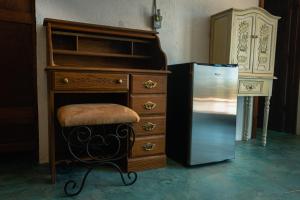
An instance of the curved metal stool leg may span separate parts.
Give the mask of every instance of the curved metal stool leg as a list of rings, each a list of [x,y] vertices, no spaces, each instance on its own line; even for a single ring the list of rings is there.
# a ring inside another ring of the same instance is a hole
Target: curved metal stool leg
[[[121,177],[122,181],[125,186],[127,186],[131,185],[135,183],[137,179],[137,173],[132,171],[128,172],[127,174],[127,178],[125,178],[124,174],[118,165],[112,162],[109,162],[105,163],[105,165],[109,165],[114,167],[119,173]]]
[[[94,168],[89,168],[86,172],[81,182],[79,187],[76,186],[78,185],[76,181],[72,180],[67,181],[64,186],[64,191],[67,196],[75,196],[79,194],[82,190],[85,184],[87,177],[92,170]],[[76,189],[77,188],[79,189]]]
[[[119,160],[128,156],[128,152],[132,149],[135,140],[135,136],[132,127],[128,124],[119,124],[113,134],[102,131],[99,133],[94,130],[90,127],[86,126],[79,126],[72,129],[67,133],[62,129],[62,134],[67,144],[69,152],[73,159],[79,164],[84,165],[87,169],[79,185],[76,181],[72,180],[67,181],[64,186],[64,191],[67,196],[75,196],[79,194],[82,190],[85,184],[87,178],[90,173],[95,167],[99,166],[108,165],[113,167],[119,172],[122,181],[125,186],[131,185],[135,183],[137,179],[137,172],[128,172],[126,179],[121,169],[117,164],[113,162]],[[122,147],[120,146],[126,142],[125,152],[121,153]],[[88,159],[82,159],[83,155]],[[112,152],[111,147],[114,147]]]

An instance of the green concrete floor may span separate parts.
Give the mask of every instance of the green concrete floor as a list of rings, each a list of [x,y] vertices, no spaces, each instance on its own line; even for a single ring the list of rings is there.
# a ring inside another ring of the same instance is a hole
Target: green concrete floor
[[[138,180],[133,186],[122,186],[118,173],[108,170],[97,170],[93,172],[88,179],[86,186],[80,195],[70,199],[99,200],[124,200],[128,199],[147,200],[183,200],[187,199],[194,200],[260,200],[264,199],[273,200],[300,200],[300,137],[288,135],[283,133],[274,132],[270,132],[267,148],[261,147],[258,142],[252,141],[247,143],[239,142],[236,149],[236,159],[232,161],[198,167],[186,168],[169,160],[167,168],[146,171],[138,173]],[[72,174],[68,174],[61,172],[58,176],[58,183],[54,185],[49,184],[49,177],[47,167],[43,166],[36,166],[26,163],[22,158],[18,161],[7,163],[0,163],[0,200],[7,200],[69,199],[64,195],[63,190],[64,180],[70,176],[80,178],[80,171],[76,171]]]

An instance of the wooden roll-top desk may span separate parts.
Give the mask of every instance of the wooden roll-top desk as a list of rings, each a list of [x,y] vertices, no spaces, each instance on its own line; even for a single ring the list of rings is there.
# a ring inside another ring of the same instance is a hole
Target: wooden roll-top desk
[[[46,26],[48,67],[46,69],[48,77],[49,132],[49,155],[52,179],[53,184],[56,179],[56,165],[64,160],[64,149],[56,116],[57,107],[74,103],[118,103],[132,108],[140,115],[141,121],[134,125],[136,139],[130,156],[122,161],[125,171],[136,171],[166,166],[165,143],[165,126],[167,79],[166,57],[160,46],[160,42],[156,32],[96,25],[52,19],[44,19],[44,26]]]

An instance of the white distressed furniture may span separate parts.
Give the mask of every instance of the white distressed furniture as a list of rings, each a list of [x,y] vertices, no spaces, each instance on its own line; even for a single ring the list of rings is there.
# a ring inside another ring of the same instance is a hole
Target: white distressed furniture
[[[247,140],[249,133],[250,110],[252,107],[253,96],[265,96],[264,120],[262,142],[264,146],[266,145],[267,129],[269,110],[270,100],[272,93],[272,88],[273,80],[277,78],[274,75],[274,68],[275,52],[277,32],[277,25],[280,18],[272,15],[263,9],[258,7],[255,7],[244,10],[238,9],[229,9],[214,15],[211,18],[211,29],[210,52],[210,63],[222,63],[239,64],[239,79],[238,96],[245,96],[244,107],[245,105],[244,114],[243,135],[243,139]]]

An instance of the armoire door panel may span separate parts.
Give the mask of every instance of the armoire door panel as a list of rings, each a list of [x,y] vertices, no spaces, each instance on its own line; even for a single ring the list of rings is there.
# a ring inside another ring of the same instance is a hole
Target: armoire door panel
[[[255,15],[251,13],[252,14],[240,15],[235,16],[234,24],[233,41],[233,47],[231,57],[232,55],[232,61],[231,63],[239,64],[239,71],[242,72],[250,72],[252,71],[251,67],[252,63],[252,56],[251,58],[253,47],[252,49],[253,43],[252,39],[251,37],[254,31]]]
[[[31,25],[19,23],[14,23],[10,22],[0,21],[0,38],[4,38],[1,41],[1,53],[2,57],[1,62],[2,63],[1,72],[2,75],[0,79],[1,91],[4,95],[0,98],[0,106],[30,106],[34,104],[35,100],[34,92],[35,84],[33,81],[35,78],[33,77],[34,73],[34,67],[33,54],[33,40],[32,35],[33,33]]]
[[[276,29],[275,24],[271,21],[264,18],[263,16],[257,15],[256,20],[255,29],[255,33],[253,36],[254,43],[253,64],[253,73],[273,73],[274,69],[273,70],[274,62],[274,51],[276,42],[275,33]]]
[[[35,0],[0,0],[0,27],[1,61],[0,88],[1,92],[0,105],[0,153],[16,152],[25,151],[29,151],[35,154],[35,158],[38,159],[38,142],[37,101],[36,60],[36,36],[35,13]]]

